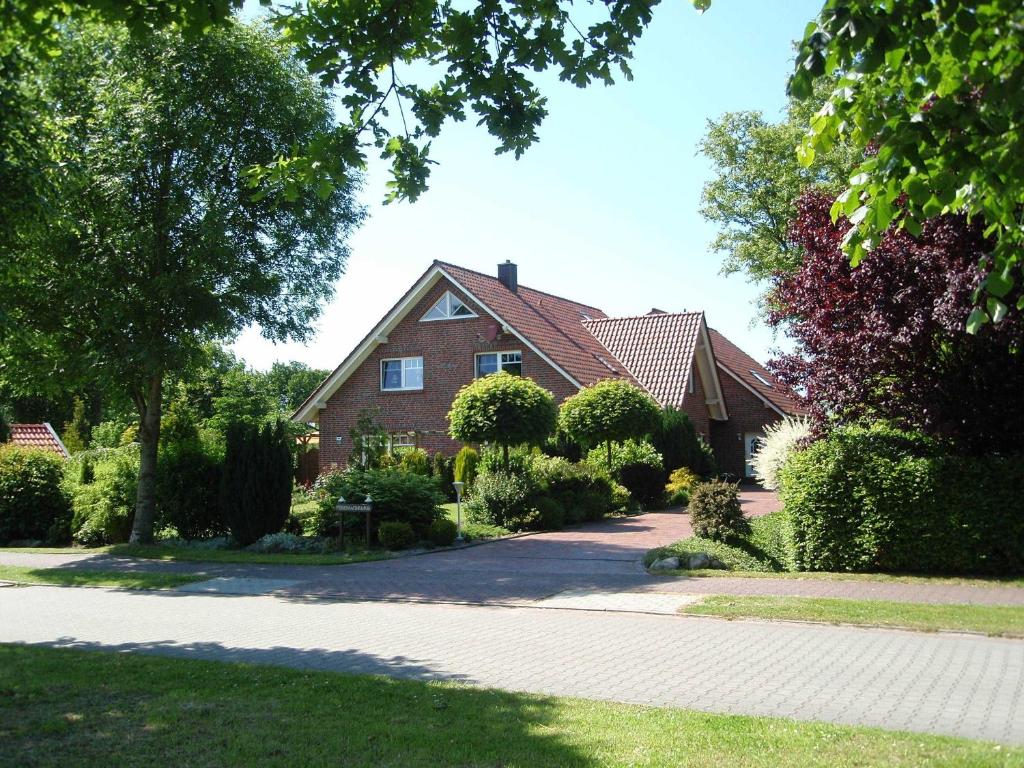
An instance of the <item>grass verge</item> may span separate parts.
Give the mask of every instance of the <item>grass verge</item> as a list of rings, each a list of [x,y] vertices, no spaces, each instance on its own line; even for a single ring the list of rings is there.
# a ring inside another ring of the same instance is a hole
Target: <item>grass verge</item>
[[[123,544],[107,548],[110,555],[170,561],[189,562],[288,565],[334,565],[387,559],[390,555],[381,551],[358,551],[327,554],[257,553],[244,550],[192,548],[181,546],[141,545]]]
[[[757,766],[1024,766],[1024,750],[960,739],[776,719],[721,715],[467,688],[454,685],[234,664],[20,646],[0,646],[0,764],[35,766],[260,765],[265,766],[323,765],[366,766],[677,766],[682,765]]]
[[[46,568],[42,569],[17,566],[0,565],[0,581],[8,581],[23,584],[45,584],[69,586],[81,586],[114,587],[126,589],[167,589],[204,579],[209,577],[200,575],[141,572],[129,572],[73,569],[69,568]]]
[[[1024,637],[1024,607],[951,604],[947,605],[847,599],[762,596],[710,596],[698,603],[685,606],[680,610],[686,614],[715,616],[727,618],[750,618],[789,621],[803,621],[834,624],[848,624],[911,629],[919,631],[936,631],[943,630],[976,632],[994,636]]]

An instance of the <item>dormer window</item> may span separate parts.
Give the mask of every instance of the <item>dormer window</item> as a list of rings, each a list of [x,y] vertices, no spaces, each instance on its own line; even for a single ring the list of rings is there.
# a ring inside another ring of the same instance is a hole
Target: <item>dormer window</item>
[[[421,321],[429,321],[466,318],[478,317],[459,299],[448,290],[421,319]]]
[[[750,372],[753,377],[758,381],[767,387],[771,388],[773,386],[771,382],[767,380],[764,376],[755,371],[751,370]]]

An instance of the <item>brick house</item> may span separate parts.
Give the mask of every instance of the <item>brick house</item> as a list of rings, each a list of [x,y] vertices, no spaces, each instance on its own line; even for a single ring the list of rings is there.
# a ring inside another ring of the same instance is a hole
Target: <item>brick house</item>
[[[647,390],[659,404],[684,410],[717,454],[722,470],[743,477],[751,448],[767,424],[803,411],[797,401],[765,368],[707,325],[702,312],[669,313],[658,310],[636,317],[610,318],[600,309],[519,285],[516,264],[499,264],[497,276],[491,276],[436,260],[391,310],[299,408],[292,418],[320,426],[320,469],[344,465],[354,450],[350,433],[362,411],[376,408],[394,447],[412,446],[452,454],[461,446],[447,436],[447,412],[459,389],[473,378],[502,370],[526,376],[552,392],[559,403],[584,387],[606,378],[624,378]]]

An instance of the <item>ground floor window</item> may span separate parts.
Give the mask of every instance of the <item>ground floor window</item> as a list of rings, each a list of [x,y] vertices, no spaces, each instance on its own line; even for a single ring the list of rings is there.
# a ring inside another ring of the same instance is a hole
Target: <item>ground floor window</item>
[[[481,377],[502,371],[518,376],[522,376],[522,355],[520,351],[509,351],[511,352],[481,353],[476,355],[476,377]]]

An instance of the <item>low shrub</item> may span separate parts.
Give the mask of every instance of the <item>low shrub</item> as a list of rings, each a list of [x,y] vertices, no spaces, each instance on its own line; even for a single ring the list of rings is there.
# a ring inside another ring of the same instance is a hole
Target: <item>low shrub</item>
[[[235,539],[243,546],[248,546],[267,534],[281,531],[290,513],[293,469],[291,447],[292,441],[285,430],[282,422],[261,427],[248,424],[234,424],[227,430],[225,458],[220,491],[220,507],[226,524]]]
[[[416,537],[413,528],[409,523],[400,521],[383,521],[378,527],[378,539],[385,548],[393,551],[405,549],[415,543]]]
[[[431,467],[430,458],[425,450],[418,448],[410,448],[402,451],[399,455],[398,466],[404,470],[425,477],[431,477]]]
[[[695,535],[701,537],[718,541],[727,542],[750,533],[750,525],[743,513],[739,501],[738,486],[724,481],[713,480],[695,485],[690,494],[690,500],[688,508],[691,524]]]
[[[159,455],[157,481],[157,518],[159,526],[172,526],[182,538],[190,540],[214,537],[227,533],[228,529],[220,509],[220,493],[223,459],[213,450],[204,446],[197,438],[165,446]]]
[[[970,457],[943,455],[939,445],[922,435],[876,424],[872,427],[845,427],[791,455],[780,473],[780,494],[788,516],[795,568],[802,570],[854,571],[883,571],[962,574],[1018,574],[1024,571],[1024,502],[1020,499],[1024,481],[1024,456],[992,456]]]
[[[323,541],[286,532],[268,533],[245,549],[259,553],[290,553],[295,554],[322,553],[325,549]]]
[[[96,546],[126,542],[130,538],[137,495],[137,486],[139,467],[139,448],[137,443],[114,449],[98,449],[81,453],[68,462],[65,473],[65,487],[71,498],[72,515],[70,532],[76,541],[86,546]],[[82,466],[86,461],[92,466],[90,482],[80,482],[89,476]]]
[[[643,506],[658,506],[662,501],[664,482],[662,457],[650,442],[629,439],[612,446],[611,474],[616,481],[628,489],[633,499]],[[585,462],[593,468],[607,468],[607,453],[605,448],[597,447],[588,452]]]
[[[615,476],[621,468],[630,464],[644,464],[662,470],[664,465],[662,457],[650,442],[630,439],[612,445],[612,457],[610,470]],[[600,446],[592,449],[588,452],[585,461],[592,466],[608,469],[606,447]]]
[[[544,530],[558,530],[564,527],[566,523],[566,511],[562,504],[553,497],[546,495],[538,495],[530,502],[537,515],[537,528]]]
[[[372,519],[376,522],[392,521],[410,523],[417,538],[425,537],[432,522],[444,515],[440,506],[445,501],[434,479],[396,469],[366,470],[351,470],[334,471],[321,474],[314,483],[313,494],[317,501],[317,510],[305,520],[306,534],[319,536],[336,535],[338,519],[334,507],[340,497],[344,497],[348,502],[359,503],[370,497],[373,505]],[[346,530],[362,530],[365,516],[352,514],[345,519]]]
[[[764,488],[771,490],[778,490],[778,474],[788,457],[810,434],[810,423],[808,419],[786,416],[780,421],[765,428],[765,437],[751,461],[757,479]]]
[[[613,483],[605,469],[584,463],[571,463],[564,458],[537,456],[532,461],[532,472],[539,487],[562,507],[564,518],[561,525],[597,520],[615,509]]]
[[[618,471],[618,479],[621,484],[628,489],[631,496],[644,508],[658,508],[664,504],[664,475],[661,469],[645,463],[632,463],[622,466]]]
[[[537,488],[528,474],[520,472],[507,472],[501,470],[481,473],[475,480],[473,495],[466,506],[467,516],[472,522],[498,526],[514,532],[536,528],[539,522],[539,514],[531,503]]]
[[[438,546],[449,546],[454,542],[458,533],[456,523],[446,518],[439,518],[430,524],[427,538],[434,544]]]
[[[70,539],[70,504],[62,486],[63,463],[56,455],[42,450],[7,445],[0,447],[0,544],[16,540],[41,540],[53,543],[64,543]]]
[[[664,490],[670,505],[686,505],[689,500],[689,491],[701,480],[694,471],[684,466],[673,471],[670,476]]]
[[[630,513],[637,509],[637,504],[632,498],[627,488],[619,483],[612,481],[612,492],[611,511],[619,513]]]
[[[453,470],[453,475],[454,481],[463,482],[468,490],[474,483],[477,475],[477,469],[479,462],[479,453],[472,447],[464,446],[456,455]]]
[[[440,452],[435,452],[432,459],[431,466],[431,475],[439,485],[442,492],[449,501],[454,501],[456,496],[453,484],[455,479],[454,474],[454,457],[449,457]]]
[[[792,541],[792,534],[788,516],[785,512],[779,511],[750,519],[750,532],[748,539],[751,545],[779,570],[786,571],[795,571]]]

